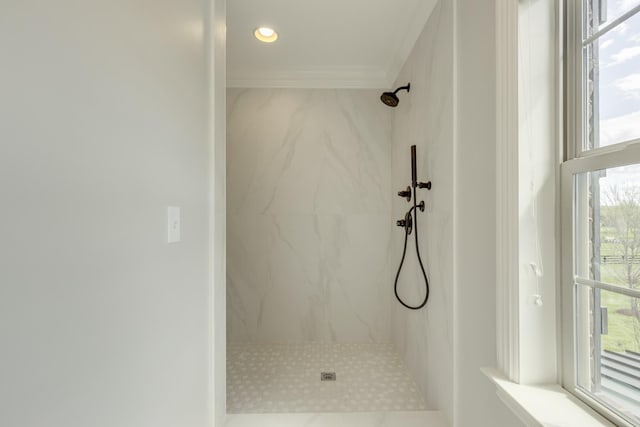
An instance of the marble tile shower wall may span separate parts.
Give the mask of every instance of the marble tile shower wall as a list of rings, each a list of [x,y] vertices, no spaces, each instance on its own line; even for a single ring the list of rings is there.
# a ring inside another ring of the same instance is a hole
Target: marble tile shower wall
[[[411,82],[411,93],[401,95],[400,105],[394,111],[392,125],[393,133],[392,166],[394,191],[403,188],[410,182],[410,144],[417,144],[418,170],[419,180],[433,180],[433,189],[429,192],[420,189],[418,201],[424,199],[427,206],[426,212],[419,215],[420,249],[427,268],[431,285],[430,299],[426,307],[418,312],[409,311],[396,302],[393,306],[393,342],[404,357],[410,371],[425,395],[429,406],[442,410],[451,425],[453,421],[453,199],[454,192],[453,177],[453,1],[439,0],[396,82],[396,87]],[[421,300],[424,285],[416,259],[414,245],[411,241],[399,283],[399,291],[413,305]],[[397,268],[403,244],[403,232],[398,229],[393,231],[391,259],[393,269]],[[407,202],[395,196],[393,203],[394,219],[402,217],[408,208]]]
[[[389,260],[391,221],[391,110],[379,102],[379,91],[359,90],[263,89],[227,89],[227,178],[228,340],[238,342],[390,342],[391,278]]]

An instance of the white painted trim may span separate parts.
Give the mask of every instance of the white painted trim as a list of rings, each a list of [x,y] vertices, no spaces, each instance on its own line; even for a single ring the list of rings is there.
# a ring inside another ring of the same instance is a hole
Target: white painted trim
[[[576,350],[574,318],[575,314],[573,281],[574,275],[573,244],[574,235],[573,220],[574,216],[573,191],[573,174],[569,163],[565,161],[561,166],[561,190],[560,194],[561,236],[561,272],[562,278],[560,283],[561,303],[561,358],[562,364],[561,375],[562,385],[568,390],[575,390],[575,367],[574,358]],[[580,9],[580,1],[566,1],[565,6],[565,74],[564,78],[565,98],[565,159],[573,159],[581,150],[582,132],[581,101],[582,81],[581,62],[576,52],[580,52],[581,46],[581,19],[574,19],[582,14],[575,11]]]
[[[340,79],[318,78],[310,79],[299,77],[300,78],[279,79],[275,78],[271,79],[267,78],[263,79],[232,79],[227,81],[227,87],[232,88],[293,88],[316,89],[386,89],[392,87],[388,83],[386,79]]]
[[[557,1],[556,8],[556,38],[556,59],[557,63],[556,74],[556,118],[557,154],[558,170],[555,176],[556,200],[556,214],[555,223],[557,227],[556,231],[560,237],[556,239],[556,259],[558,263],[555,274],[556,291],[555,293],[556,299],[556,381],[562,385],[563,351],[562,290],[563,271],[562,238],[562,178],[560,166],[565,159],[566,151],[566,85],[565,81],[566,65],[566,56],[565,33],[566,25],[565,20],[566,12],[566,1]]]
[[[519,382],[519,306],[518,283],[519,278],[518,253],[518,229],[519,225],[518,198],[519,163],[518,149],[518,0],[496,0],[496,186],[496,291],[497,356],[499,368],[513,381]]]
[[[458,223],[460,213],[456,194],[459,194],[459,185],[458,181],[459,171],[458,159],[460,142],[459,137],[460,130],[459,126],[460,122],[460,95],[459,91],[460,79],[459,65],[460,61],[458,0],[452,0],[453,32],[452,42],[453,54],[453,84],[452,145],[452,187],[453,191],[452,204],[452,239],[454,243],[453,250],[455,255],[459,239]],[[452,376],[453,386],[452,417],[451,421],[453,426],[458,425],[458,419],[463,410],[460,400],[461,393],[455,391],[461,382],[460,370],[462,357],[456,349],[460,348],[460,323],[457,319],[461,319],[458,301],[460,300],[458,259],[454,254],[453,259],[452,284],[452,298],[453,340],[453,372]]]
[[[568,390],[575,390],[575,369],[574,358],[575,352],[574,303],[574,290],[573,281],[574,277],[573,242],[574,231],[573,226],[574,209],[573,202],[573,175],[564,163],[561,167],[561,239],[562,245],[561,260],[562,280],[560,284],[562,315],[561,321],[562,339],[562,386]]]
[[[226,80],[226,0],[207,0],[207,11],[206,38],[203,48],[207,56],[208,94],[208,143],[209,147],[208,226],[208,260],[209,272],[208,301],[209,320],[208,337],[204,337],[208,345],[209,375],[208,395],[209,399],[209,424],[213,427],[223,427],[226,416]]]
[[[601,152],[598,156],[588,156],[572,159],[563,163],[562,168],[567,170],[568,173],[573,174],[603,169],[640,163],[640,140],[632,143],[616,145],[611,147],[611,149],[605,152]]]
[[[611,152],[616,152],[624,149],[628,146],[632,146],[640,144],[640,138],[636,138],[631,140],[625,141],[610,145],[589,150],[581,151],[579,156],[576,158],[583,158],[596,157],[604,155]]]
[[[640,290],[632,288],[628,288],[599,281],[592,280],[579,277],[575,277],[574,283],[577,284],[590,287],[620,294],[634,298],[640,298]]]
[[[521,385],[510,381],[501,373],[497,370],[483,367],[482,371],[496,386],[496,393],[508,408],[512,410],[525,425],[532,427],[554,426],[563,427],[614,427],[611,423],[591,408],[569,393],[557,384],[550,384],[530,386]]]
[[[523,406],[518,404],[511,396],[509,393],[500,388],[496,388],[496,394],[500,400],[525,426],[530,427],[543,427],[535,418],[531,416]]]
[[[219,416],[219,411],[216,404],[219,398],[217,394],[216,382],[218,378],[215,361],[216,345],[216,341],[215,320],[216,316],[215,301],[215,266],[212,259],[215,238],[213,230],[214,228],[214,206],[213,197],[209,196],[208,205],[208,248],[207,252],[208,274],[207,305],[208,309],[207,348],[208,371],[207,398],[209,425],[213,427],[220,425]],[[209,172],[209,183],[208,188],[210,192],[214,191],[215,183],[213,168],[210,165]],[[211,153],[214,149],[215,141],[214,137],[210,133],[209,138],[209,162],[213,161]],[[208,121],[213,122],[213,120],[210,116]],[[213,126],[210,122],[209,127]]]

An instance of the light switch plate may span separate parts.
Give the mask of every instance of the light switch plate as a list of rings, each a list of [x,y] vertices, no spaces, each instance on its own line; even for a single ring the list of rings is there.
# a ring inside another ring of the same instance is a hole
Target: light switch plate
[[[169,206],[167,210],[168,228],[168,243],[175,243],[180,242],[181,238],[181,232],[180,207]]]

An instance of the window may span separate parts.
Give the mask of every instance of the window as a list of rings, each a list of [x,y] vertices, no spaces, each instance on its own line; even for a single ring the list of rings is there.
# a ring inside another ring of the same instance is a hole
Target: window
[[[568,59],[566,72],[567,104],[567,159],[562,166],[563,280],[564,385],[596,409],[620,425],[640,426],[640,0],[567,0],[567,47]]]

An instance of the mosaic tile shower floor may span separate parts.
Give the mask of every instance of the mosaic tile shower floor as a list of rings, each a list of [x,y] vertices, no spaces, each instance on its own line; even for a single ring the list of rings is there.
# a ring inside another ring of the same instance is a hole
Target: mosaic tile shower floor
[[[391,344],[263,344],[229,343],[227,347],[227,413],[272,413],[416,411],[426,409],[425,401],[400,357]],[[336,372],[336,381],[320,381],[321,372]]]

